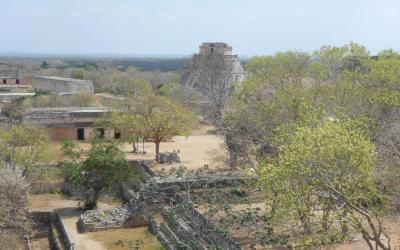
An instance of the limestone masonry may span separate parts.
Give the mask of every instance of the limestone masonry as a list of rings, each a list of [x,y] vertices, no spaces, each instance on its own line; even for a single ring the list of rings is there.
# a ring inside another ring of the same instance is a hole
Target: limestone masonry
[[[230,47],[225,43],[221,43],[203,43],[199,49],[199,54],[194,54],[185,72],[183,73],[181,83],[185,86],[198,87],[204,84],[205,81],[213,84],[231,84],[245,80],[246,74],[237,55],[233,54],[231,45]]]
[[[94,87],[92,82],[88,80],[84,80],[68,78],[55,77],[43,76],[34,76],[32,80],[32,87],[34,88],[35,92],[40,91],[49,91],[53,93],[64,94],[75,94],[79,92],[85,92],[94,93]]]

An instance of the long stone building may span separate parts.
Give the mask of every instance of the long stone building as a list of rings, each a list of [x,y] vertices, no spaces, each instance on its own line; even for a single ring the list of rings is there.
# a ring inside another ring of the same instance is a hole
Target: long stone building
[[[31,84],[31,77],[25,75],[25,71],[23,67],[22,66],[14,65],[9,64],[0,62],[0,83],[3,84],[7,85],[12,84],[22,84],[26,85],[27,84]]]
[[[109,108],[103,107],[72,107],[70,108],[32,108],[26,111],[23,116],[22,121],[23,124],[32,123],[38,126],[46,129],[49,135],[52,140],[63,140],[67,139],[71,140],[90,141],[96,134],[103,137],[119,139],[120,133],[117,132],[110,128],[107,128],[106,124],[99,123],[99,119],[106,113],[110,111]]]
[[[62,94],[75,94],[79,92],[85,92],[94,93],[94,89],[93,82],[86,80],[74,79],[70,78],[66,78],[47,76],[34,76],[32,80],[32,86],[35,92],[42,91],[48,91],[53,93]]]

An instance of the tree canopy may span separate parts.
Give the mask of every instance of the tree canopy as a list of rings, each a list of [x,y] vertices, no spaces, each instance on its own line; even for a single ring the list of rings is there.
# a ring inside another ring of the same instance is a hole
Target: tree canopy
[[[136,172],[127,162],[123,153],[119,148],[117,142],[98,140],[93,140],[91,148],[87,155],[85,160],[83,162],[81,153],[76,149],[76,145],[69,141],[65,141],[63,144],[63,152],[70,158],[63,162],[64,167],[63,168],[64,175],[67,181],[74,186],[79,187],[84,194],[85,204],[85,208],[92,209],[96,207],[98,198],[105,190],[122,181],[134,179],[136,176]]]

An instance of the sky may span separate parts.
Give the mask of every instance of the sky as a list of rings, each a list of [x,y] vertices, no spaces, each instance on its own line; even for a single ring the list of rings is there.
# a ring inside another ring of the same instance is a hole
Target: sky
[[[245,56],[272,54],[279,51],[293,50],[312,51],[324,45],[335,45],[340,46],[351,41],[365,45],[373,54],[384,48],[400,49],[400,0],[212,0],[0,0],[0,52],[12,51],[36,53],[71,54],[94,54],[98,53],[113,54],[168,55],[188,55],[198,51],[198,46],[203,42],[226,42],[233,47],[235,53]]]

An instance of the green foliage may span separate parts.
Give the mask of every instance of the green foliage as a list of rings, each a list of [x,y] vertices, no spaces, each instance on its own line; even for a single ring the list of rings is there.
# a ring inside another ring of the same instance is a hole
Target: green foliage
[[[85,69],[77,68],[79,69],[75,69],[72,73],[71,76],[72,78],[81,79],[85,79],[85,71],[86,73]]]
[[[128,81],[124,82],[115,82],[108,84],[102,88],[102,91],[107,92],[114,94],[121,95],[131,95],[135,96],[144,95],[148,94],[152,92],[152,87],[148,81],[143,79],[129,79]]]
[[[48,69],[49,65],[46,61],[43,61],[42,65],[41,63],[41,69]]]
[[[393,176],[398,169],[399,164],[400,140],[398,127],[400,98],[399,93],[400,73],[400,60],[399,53],[393,50],[385,50],[379,53],[378,57],[371,57],[370,52],[363,46],[352,42],[341,47],[325,46],[311,54],[291,51],[270,56],[254,57],[247,66],[250,77],[236,88],[235,95],[224,113],[224,132],[231,161],[254,166],[261,165],[261,174],[269,184],[265,191],[271,194],[268,198],[268,202],[273,204],[271,212],[275,221],[288,219],[309,235],[314,230],[327,229],[332,221],[336,221],[336,229],[346,234],[347,225],[338,221],[350,221],[360,233],[365,229],[365,221],[374,220],[375,229],[380,227],[381,211],[385,202],[379,191],[385,190],[385,195],[399,190],[399,186],[395,184]],[[346,200],[344,208],[330,200],[334,195]],[[321,226],[313,227],[315,218],[319,219]],[[372,225],[368,230],[381,234],[378,228],[375,232]],[[318,209],[322,210],[321,214],[315,214]],[[363,235],[366,240],[373,240]],[[381,190],[377,190],[376,182]],[[319,196],[322,192],[326,197]],[[328,185],[332,190],[323,185]]]
[[[0,167],[20,168],[24,170],[28,179],[35,176],[35,172],[40,170],[37,166],[41,164],[45,164],[53,160],[53,154],[50,140],[46,133],[40,128],[30,125],[15,125],[15,126],[3,128],[0,131]]]
[[[248,64],[246,65],[246,69],[250,72],[255,79],[263,82],[268,81],[272,85],[279,87],[284,87],[287,83],[294,84],[301,84],[304,76],[306,76],[308,69],[310,57],[307,53],[303,52],[295,51],[290,51],[283,53],[279,52],[272,56],[268,56],[256,57],[252,58]]]
[[[199,113],[201,108],[200,105],[202,98],[200,94],[196,91],[192,89],[188,88],[186,88],[176,83],[167,83],[169,84],[164,84],[159,86],[158,91],[161,96],[163,96],[167,97],[177,103],[181,105],[186,107],[192,111],[196,113]]]
[[[369,138],[364,135],[357,122],[353,126],[351,122],[326,121],[314,127],[304,127],[298,128],[296,133],[291,138],[288,144],[279,147],[279,158],[269,163],[263,161],[258,171],[260,185],[267,195],[273,201],[271,213],[275,222],[283,218],[290,221],[299,221],[305,233],[309,234],[315,226],[311,226],[311,220],[315,223],[320,223],[326,230],[327,220],[338,230],[343,222],[352,221],[353,225],[358,223],[360,217],[370,213],[364,211],[372,211],[379,213],[382,209],[384,204],[382,195],[380,194],[374,181],[374,171],[378,162],[377,153]],[[318,207],[327,213],[327,217],[315,211]],[[342,234],[347,236],[347,231],[343,230]]]
[[[156,144],[156,160],[158,160],[159,147],[159,143],[168,139],[176,135],[188,135],[196,122],[196,119],[192,113],[185,108],[164,97],[154,96],[155,95],[146,97],[143,104],[139,106],[139,114],[138,118],[140,126],[143,130],[144,139],[145,138],[152,141]]]
[[[112,187],[112,185],[125,180],[134,180],[136,177],[136,173],[133,168],[129,166],[122,151],[119,148],[117,143],[113,141],[106,141],[96,140],[92,143],[92,147],[88,153],[85,160],[81,162],[81,154],[77,152],[74,144],[70,142],[63,142],[63,152],[70,158],[63,162],[63,174],[66,180],[73,185],[80,187],[85,194],[85,207],[89,209],[96,207],[97,201],[102,192],[106,189]]]
[[[196,118],[189,110],[165,97],[152,94],[137,97],[130,96],[125,101],[121,103],[119,107],[125,111],[125,113],[115,112],[104,118],[110,120],[113,127],[119,131],[123,132],[123,140],[131,141],[136,138],[141,137],[153,142],[156,144],[156,159],[158,159],[159,147],[159,143],[177,135],[189,135],[191,128],[196,124]]]

